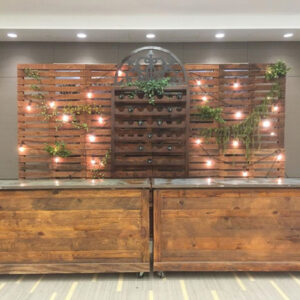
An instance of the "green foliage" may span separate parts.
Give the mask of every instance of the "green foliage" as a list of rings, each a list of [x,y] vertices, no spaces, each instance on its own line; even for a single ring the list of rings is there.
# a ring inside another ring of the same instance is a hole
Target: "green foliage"
[[[287,67],[287,65],[282,61],[278,61],[278,62],[272,65],[271,65],[267,68],[265,76],[267,80],[271,80],[278,79],[282,77],[286,76],[287,72],[291,69]]]
[[[27,78],[28,77],[35,79],[39,81],[41,81],[40,73],[36,70],[31,70],[33,69],[26,68],[25,70],[24,68],[24,72]]]
[[[103,170],[108,164],[110,160],[111,155],[111,151],[109,148],[106,153],[102,160],[100,161],[98,166],[97,166],[91,170],[92,172],[92,177],[95,179],[103,178],[104,176]]]
[[[202,106],[198,106],[197,108],[198,112],[197,114],[198,118],[202,121],[215,121],[219,123],[225,123],[224,119],[222,117],[222,108],[212,108],[206,105]]]
[[[155,96],[163,96],[164,94],[164,88],[168,85],[170,81],[170,77],[168,77],[156,80],[142,81],[136,81],[128,83],[127,86],[132,86],[137,88],[137,91],[133,92],[135,96],[138,92],[143,92],[145,96],[149,101],[149,104],[154,105],[155,105]]]
[[[62,141],[56,141],[54,145],[52,145],[46,144],[44,149],[45,149],[46,153],[47,151],[51,156],[66,157],[67,157],[71,155],[71,151],[69,151],[66,147],[64,142]]]

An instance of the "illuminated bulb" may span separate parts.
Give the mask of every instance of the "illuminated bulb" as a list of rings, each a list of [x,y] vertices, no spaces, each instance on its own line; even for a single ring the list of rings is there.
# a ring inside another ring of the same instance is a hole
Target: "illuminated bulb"
[[[273,106],[273,110],[274,112],[278,112],[279,111],[279,107],[276,105],[277,106]]]
[[[52,100],[49,104],[50,108],[54,108],[55,106],[55,102],[53,101]]]
[[[88,98],[92,98],[93,94],[90,92],[88,92],[87,95]]]
[[[210,184],[211,184],[211,178],[207,178],[207,183]]]
[[[239,111],[238,110],[235,114],[235,118],[240,119],[242,117],[242,113]]]
[[[246,170],[245,169],[242,173],[243,177],[247,177],[248,175],[248,171]]]
[[[211,160],[207,160],[206,163],[206,164],[208,167],[212,166],[212,161]]]
[[[282,160],[283,156],[282,154],[278,154],[276,158],[278,161]]]
[[[118,76],[122,76],[123,72],[120,70],[118,70]]]
[[[199,139],[197,139],[196,142],[197,145],[201,144],[201,140]]]
[[[55,185],[58,186],[59,186],[59,180],[55,180]]]
[[[31,104],[28,104],[26,107],[27,111],[31,111],[31,108],[32,110]]]
[[[233,85],[234,88],[238,88],[240,86],[238,82],[235,82]]]
[[[271,132],[270,134],[271,136],[275,136],[275,132]]]
[[[100,116],[98,119],[98,122],[101,124],[105,123],[104,122],[103,117]]]
[[[94,159],[92,159],[91,162],[92,165],[95,165],[96,164],[96,160]]]
[[[58,163],[60,161],[59,157],[55,157],[54,159],[55,163]]]
[[[271,124],[270,120],[264,120],[262,124],[262,125],[264,128],[268,128],[272,125]]]
[[[21,146],[20,144],[19,150],[20,152],[24,152],[25,150],[25,148],[23,144]]]
[[[96,138],[94,135],[89,135],[89,141],[91,142],[95,142]]]
[[[69,120],[69,116],[65,114],[62,116],[62,121],[64,122],[68,122]]]
[[[202,99],[205,103],[208,99],[207,96],[203,96]]]
[[[92,179],[92,184],[95,184],[95,179]]]
[[[201,81],[199,80],[196,81],[198,86],[202,85],[201,84]]]
[[[239,141],[235,140],[232,142],[232,144],[234,147],[238,147],[239,145]]]
[[[282,184],[282,179],[280,178],[278,178],[277,181],[278,184]]]

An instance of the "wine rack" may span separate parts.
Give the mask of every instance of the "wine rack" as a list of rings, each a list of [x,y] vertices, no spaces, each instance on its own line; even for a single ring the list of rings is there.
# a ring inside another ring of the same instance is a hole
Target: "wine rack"
[[[117,178],[144,177],[184,177],[188,176],[188,149],[187,149],[189,133],[189,94],[186,86],[172,86],[166,88],[163,96],[159,98],[155,96],[155,104],[153,105],[141,94],[135,95],[133,87],[115,87],[112,105],[112,153],[111,158],[112,176]]]

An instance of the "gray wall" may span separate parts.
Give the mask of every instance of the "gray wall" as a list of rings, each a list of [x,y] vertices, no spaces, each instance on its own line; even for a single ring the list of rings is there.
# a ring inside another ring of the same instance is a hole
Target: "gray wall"
[[[17,136],[17,105],[16,96],[17,84],[16,71],[18,63],[117,63],[132,50],[145,45],[139,44],[70,43],[29,43],[8,42],[0,44],[0,179],[16,179],[18,175]],[[270,63],[280,59],[284,60],[292,69],[288,74],[287,85],[286,110],[286,121],[285,140],[287,177],[300,177],[300,136],[299,132],[300,128],[300,78],[300,42],[230,43],[171,43],[159,45],[172,51],[185,63],[240,63],[244,62],[255,63]]]

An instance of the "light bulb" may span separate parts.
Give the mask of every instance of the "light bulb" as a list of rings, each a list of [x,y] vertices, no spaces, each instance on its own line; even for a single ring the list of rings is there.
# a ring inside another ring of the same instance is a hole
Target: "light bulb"
[[[96,164],[96,160],[94,159],[92,159],[91,162],[92,165],[95,165]]]
[[[20,152],[24,152],[25,150],[25,148],[23,144],[22,145],[21,144],[19,148],[18,148]]]
[[[118,76],[122,76],[123,74],[124,73],[120,70],[118,70]]]
[[[233,85],[234,88],[237,88],[241,85],[237,82],[235,82]]]
[[[234,140],[232,143],[232,144],[234,147],[238,147],[239,145],[239,141],[238,140]]]
[[[92,179],[91,183],[92,181],[92,184],[95,184],[95,179]]]
[[[271,136],[275,136],[275,132],[271,132],[270,134]]]
[[[32,109],[31,104],[28,104],[26,107],[27,111],[31,111]]]
[[[92,98],[93,94],[90,92],[88,92],[87,95],[88,98]]]
[[[243,177],[247,177],[248,175],[248,171],[246,170],[245,169],[242,173]]]
[[[50,108],[54,108],[55,106],[55,102],[53,101],[52,100],[49,104]]]
[[[58,186],[59,186],[59,180],[55,180],[55,185]]]
[[[203,96],[202,99],[205,103],[208,99],[207,96]]]
[[[210,184],[211,184],[211,178],[207,178],[207,183]]]
[[[282,179],[280,178],[277,179],[277,184],[282,184]]]
[[[63,122],[68,122],[69,120],[69,116],[65,114],[63,114],[62,119]]]
[[[196,139],[196,143],[197,145],[201,144],[201,139]]]
[[[278,161],[282,160],[283,156],[281,153],[279,154],[278,154],[276,158]]]
[[[271,125],[271,124],[270,120],[265,120],[262,122],[262,126],[265,128],[269,128]]]
[[[242,117],[242,113],[239,111],[238,110],[235,114],[235,118],[240,119]]]
[[[197,80],[196,82],[199,87],[201,84],[201,80]]]
[[[103,117],[100,116],[98,119],[98,122],[101,124],[105,123],[104,122]]]
[[[59,157],[55,157],[54,160],[55,163],[58,163],[60,161]]]
[[[206,163],[207,167],[213,166],[212,165],[212,161],[211,160],[207,160]]]
[[[89,135],[89,141],[91,142],[95,142],[96,138],[94,135]]]
[[[278,112],[279,110],[279,109],[278,105],[274,105],[276,106],[273,106],[273,110],[274,112]]]

